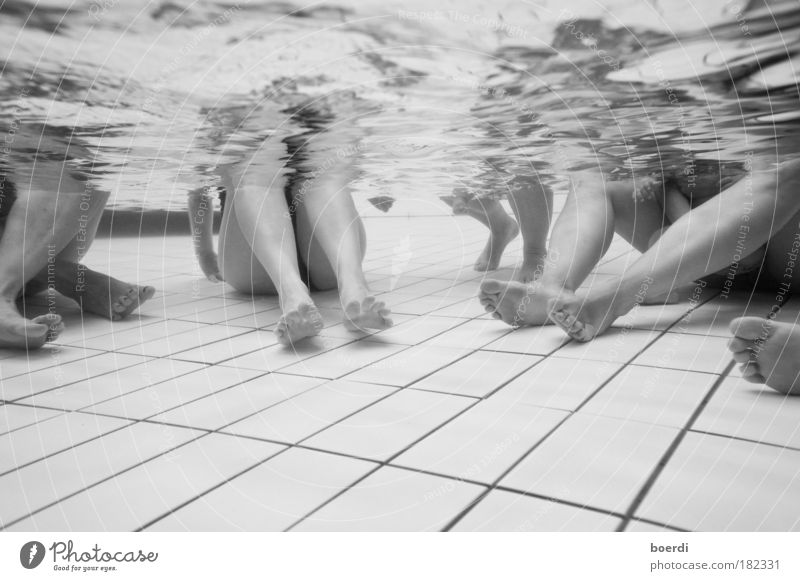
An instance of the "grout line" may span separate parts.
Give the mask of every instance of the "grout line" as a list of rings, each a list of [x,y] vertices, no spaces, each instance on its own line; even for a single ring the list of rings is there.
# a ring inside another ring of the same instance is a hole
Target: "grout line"
[[[626,516],[617,531],[624,531],[656,481],[661,474],[691,428],[719,387],[729,374],[736,362],[731,361],[712,385],[684,426],[664,453],[626,511]]]

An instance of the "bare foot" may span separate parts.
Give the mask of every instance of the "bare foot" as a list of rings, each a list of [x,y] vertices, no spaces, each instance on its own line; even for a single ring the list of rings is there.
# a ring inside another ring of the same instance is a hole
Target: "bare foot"
[[[344,313],[344,322],[346,327],[352,331],[380,330],[388,328],[392,326],[391,312],[384,302],[378,301],[372,295],[367,295],[360,299],[354,299],[343,303]]]
[[[88,268],[80,264],[58,261],[56,265],[55,289],[63,295],[76,301],[80,306],[82,311],[92,313],[116,321],[124,319],[136,310],[142,304],[154,296],[156,290],[150,286],[140,286],[124,282]]]
[[[548,289],[539,284],[523,284],[515,281],[503,282],[495,280],[487,280],[482,283],[479,295],[479,300],[487,312],[491,312],[494,318],[499,319],[514,327],[529,325],[544,325],[551,324],[548,317],[548,301],[558,295],[559,291]]]
[[[739,363],[744,377],[748,381],[755,383],[762,383],[782,393],[792,395],[800,395],[800,326],[794,324],[777,322],[757,317],[741,317],[733,320],[730,325],[730,330],[734,337],[729,343],[729,348],[733,353],[734,360]]]
[[[519,227],[513,219],[509,218],[502,225],[490,230],[490,235],[485,247],[477,259],[474,265],[474,270],[481,272],[496,270],[498,267],[504,251],[507,246],[519,233]]]
[[[38,349],[48,342],[55,340],[63,330],[64,326],[59,315],[49,314],[36,317],[31,320],[27,320],[19,314],[13,301],[5,299],[0,299],[0,348],[31,349]]]
[[[515,277],[518,282],[525,283],[535,282],[541,275],[543,271],[546,259],[546,252],[540,251],[525,251],[523,259],[523,263]]]
[[[630,311],[636,303],[635,294],[628,297],[621,293],[616,286],[610,286],[604,290],[598,289],[573,293],[565,292],[560,296],[550,300],[548,304],[549,318],[573,339],[583,342],[589,341],[605,332],[616,319]]]
[[[322,317],[314,304],[311,301],[299,303],[294,307],[287,310],[285,309],[276,326],[275,333],[279,342],[284,345],[291,345],[305,338],[317,335],[323,327],[323,322]]]

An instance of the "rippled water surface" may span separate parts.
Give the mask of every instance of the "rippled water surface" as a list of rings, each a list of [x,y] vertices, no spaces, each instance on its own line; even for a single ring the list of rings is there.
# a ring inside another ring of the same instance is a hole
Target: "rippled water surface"
[[[111,190],[116,207],[183,208],[188,190],[216,184],[220,168],[260,154],[264,162],[311,174],[346,163],[356,196],[447,196],[455,190],[485,195],[499,195],[535,174],[562,188],[570,171],[590,166],[621,175],[636,167],[652,172],[696,159],[740,160],[749,155],[790,156],[799,151],[797,69],[800,6],[797,1],[774,3],[768,11],[727,1],[534,1],[387,2],[351,0],[306,6],[289,2],[59,1],[0,0],[0,130],[6,136],[0,166],[21,182],[33,176],[39,187],[60,172],[65,158],[70,171],[87,176],[96,187]]]

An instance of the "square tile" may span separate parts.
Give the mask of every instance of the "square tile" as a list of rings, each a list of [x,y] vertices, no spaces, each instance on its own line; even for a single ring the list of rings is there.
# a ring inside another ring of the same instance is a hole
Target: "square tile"
[[[146,324],[120,327],[113,327],[111,333],[90,337],[82,341],[76,341],[72,344],[86,349],[115,350],[161,340],[167,337],[194,330],[199,326],[195,323],[185,321],[162,320],[155,322],[147,322]]]
[[[711,373],[722,373],[732,360],[727,345],[729,339],[724,337],[671,333],[666,333],[635,359],[634,364]]]
[[[227,323],[230,326],[236,326],[254,329],[260,329],[276,325],[282,315],[282,311],[277,307],[272,309],[249,314],[228,320]]]
[[[185,506],[149,527],[147,531],[282,531],[334,496],[376,467],[374,463],[324,453],[295,448],[282,453]]]
[[[402,351],[392,356],[362,368],[346,377],[351,380],[405,387],[469,354],[471,350],[445,347],[436,347],[426,344],[422,344]]]
[[[299,375],[330,379],[336,379],[373,363],[378,362],[406,349],[405,346],[369,340],[362,340],[330,351],[317,356],[283,368],[281,372]]]
[[[556,353],[560,357],[591,360],[607,362],[628,362],[645,349],[655,339],[659,336],[659,332],[644,330],[612,327],[602,335],[589,342],[582,342],[572,341],[563,345]]]
[[[129,421],[77,413],[58,415],[49,419],[8,433],[0,437],[0,474],[4,473],[57,452],[128,425]]]
[[[271,406],[291,398],[320,384],[322,380],[286,375],[270,374],[257,377],[250,381],[214,393],[176,408],[151,417],[150,421],[160,422],[208,430],[216,430],[254,414]]]
[[[446,332],[436,336],[423,344],[440,347],[479,349],[505,335],[511,332],[511,328],[495,319],[478,319],[468,321]]]
[[[444,317],[437,317],[429,315],[422,315],[413,317],[388,329],[378,332],[373,336],[382,341],[404,345],[414,345],[451,329],[462,322],[456,319]]]
[[[167,513],[174,511],[177,507],[281,451],[282,447],[270,443],[215,434],[210,434],[176,449],[168,455],[160,456],[120,475],[114,479],[103,482],[15,524],[7,529],[13,531],[132,531]]]
[[[515,329],[485,346],[484,349],[491,350],[539,355],[547,355],[552,353],[570,341],[570,340],[561,329],[555,326],[545,326],[523,327]]]
[[[226,433],[283,442],[295,443],[378,401],[396,391],[391,387],[339,380],[335,380],[312,389],[224,428]]]
[[[457,514],[477,498],[484,488],[476,485],[390,467],[383,467],[310,516],[293,529],[299,531],[434,531],[443,529]]]
[[[46,420],[62,413],[56,410],[43,409],[22,405],[9,404],[0,406],[0,435]]]
[[[261,375],[258,371],[217,367],[203,367],[196,371],[161,382],[94,405],[85,409],[90,412],[141,420],[175,408],[236,385],[243,384]]]
[[[146,358],[139,356],[115,353],[105,353],[77,361],[72,361],[2,381],[0,385],[4,399],[8,401],[18,400],[81,381],[87,381],[99,377],[118,370],[146,362]]]
[[[393,460],[393,464],[442,474],[461,479],[491,484],[496,480],[549,432],[568,416],[568,412],[517,404],[511,400],[490,400],[480,402],[422,440]]]
[[[432,374],[413,384],[413,388],[483,398],[488,396],[541,360],[540,357],[521,354],[486,351],[477,351]]]
[[[676,325],[673,331],[687,334],[712,335],[723,337],[729,337],[730,333],[728,329],[729,324],[734,318],[748,315],[762,317],[766,316],[774,304],[774,297],[767,298],[756,293],[733,293],[728,295],[721,294],[714,299],[699,306]]]
[[[601,512],[583,509],[547,500],[501,490],[493,490],[472,509],[452,530],[458,531],[507,532],[526,532],[537,531],[560,532],[590,532],[615,531],[622,519]]]
[[[100,351],[88,352],[81,349],[69,346],[51,344],[47,344],[38,350],[25,352],[18,350],[11,351],[5,350],[0,350],[6,354],[0,365],[0,387],[4,386],[12,378],[49,368],[84,359],[100,354]],[[4,393],[0,392],[5,400],[9,398]]]
[[[218,341],[208,343],[192,349],[182,351],[174,355],[173,358],[210,364],[216,364],[266,348],[278,345],[277,337],[272,331],[260,330],[253,330]]]
[[[624,532],[653,533],[675,533],[680,531],[672,528],[634,519],[632,519],[626,527]]]
[[[150,360],[143,363],[114,372],[61,387],[20,400],[20,402],[66,410],[78,410],[169,379],[202,369],[203,365],[170,360]]]
[[[319,433],[304,442],[308,446],[374,460],[386,460],[443,424],[470,405],[471,399],[412,390],[401,390],[387,398]]]
[[[253,318],[263,312],[277,309],[277,298],[273,299],[266,299],[263,297],[252,297],[247,300],[227,300],[222,304],[221,308],[214,308],[204,311],[181,316],[181,319],[204,324],[215,324],[220,323],[233,324],[232,321],[242,318]]]
[[[786,396],[763,386],[749,383],[739,378],[728,377],[721,384],[692,427],[695,430],[703,431],[800,449],[800,398]]]
[[[684,301],[677,304],[651,305],[644,305],[632,310],[627,314],[617,319],[612,325],[612,327],[659,331],[666,330],[684,317],[692,306],[687,302]]]
[[[552,356],[543,360],[492,395],[492,399],[504,398],[519,403],[568,410],[575,410],[593,393],[606,383],[610,377],[623,367],[622,363],[587,361],[577,362],[573,359],[566,359]]]
[[[162,338],[140,343],[120,349],[120,351],[154,357],[162,357],[200,348],[205,345],[211,349],[210,344],[221,343],[220,348],[224,348],[224,344],[229,340],[245,333],[252,334],[253,332],[243,328],[223,325],[209,325],[195,324],[194,329]]]
[[[4,490],[0,498],[0,526],[5,526],[55,502],[124,471],[199,436],[202,432],[186,429],[154,424],[136,423],[103,436],[69,448],[23,468],[0,477],[0,489]]]
[[[717,436],[688,433],[644,499],[636,515],[641,517],[681,528],[703,531],[800,531],[800,451],[752,443]]]
[[[618,513],[626,511],[679,432],[675,429],[578,413],[569,418],[556,432],[545,440],[501,481],[502,486]]]
[[[351,342],[351,340],[328,337],[317,336],[305,340],[293,346],[276,345],[224,361],[223,365],[228,367],[252,369],[266,372],[278,370],[335,349]]]
[[[717,379],[716,375],[663,368],[656,368],[631,365],[624,369],[607,384],[582,408],[580,412],[683,428],[704,399]]]

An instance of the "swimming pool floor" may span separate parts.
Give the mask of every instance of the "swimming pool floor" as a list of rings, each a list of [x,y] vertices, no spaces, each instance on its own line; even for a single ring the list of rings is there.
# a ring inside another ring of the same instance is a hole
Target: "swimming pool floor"
[[[643,307],[592,344],[571,343],[553,326],[514,330],[486,316],[475,297],[482,275],[470,267],[485,241],[486,230],[471,219],[439,215],[409,217],[396,214],[367,217],[370,245],[365,265],[370,283],[395,312],[395,328],[369,335],[349,333],[341,323],[335,293],[315,295],[327,323],[321,335],[292,350],[277,345],[271,330],[279,315],[276,298],[249,298],[199,277],[188,237],[98,240],[86,263],[116,276],[157,286],[159,294],[130,319],[117,324],[62,308],[68,328],[56,343],[29,355],[0,350],[0,527],[13,531],[500,530],[513,531],[800,530],[800,401],[740,380],[725,347],[728,321],[743,312],[766,315],[775,298],[707,292],[693,311],[690,304]],[[618,240],[596,273],[601,278],[618,273],[632,254]],[[499,277],[508,277],[521,252],[518,240],[507,250]],[[790,302],[781,312],[781,320],[796,320],[800,310]]]

